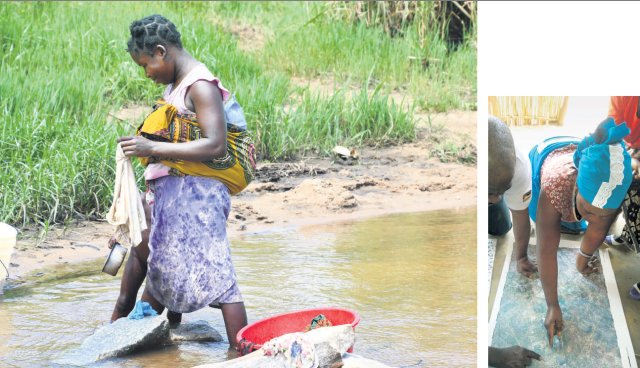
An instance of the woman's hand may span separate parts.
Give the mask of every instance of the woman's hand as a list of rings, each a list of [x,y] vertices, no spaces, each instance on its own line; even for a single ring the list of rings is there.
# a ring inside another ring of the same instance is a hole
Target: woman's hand
[[[517,260],[517,271],[524,276],[528,278],[531,278],[538,270],[537,266],[526,256]]]
[[[558,335],[560,337],[564,326],[563,323],[562,312],[559,305],[554,305],[552,306],[548,306],[547,313],[544,323],[545,328],[547,329],[547,333],[549,338],[549,343],[550,347],[553,347],[553,340],[555,335]]]
[[[118,138],[117,142],[120,143],[124,153],[128,157],[132,156],[141,157],[147,157],[152,156],[152,152],[154,147],[154,142],[150,140],[140,136],[127,136]]]
[[[107,244],[109,249],[112,249],[115,244],[116,242],[117,244],[117,241],[115,237],[113,236],[108,240],[108,244]]]
[[[600,261],[598,257],[594,255],[589,258],[585,257],[578,253],[576,256],[576,267],[579,272],[585,276],[595,272],[598,272],[600,268]]]

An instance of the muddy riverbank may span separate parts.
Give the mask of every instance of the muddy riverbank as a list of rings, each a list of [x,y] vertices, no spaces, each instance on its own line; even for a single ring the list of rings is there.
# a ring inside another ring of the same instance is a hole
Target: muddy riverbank
[[[242,238],[244,234],[279,228],[370,217],[393,213],[426,211],[467,207],[476,205],[476,166],[456,163],[443,163],[432,155],[434,142],[430,139],[425,115],[419,121],[418,138],[416,142],[392,147],[366,148],[358,151],[358,160],[346,164],[335,158],[306,157],[294,162],[280,163],[259,163],[257,179],[241,194],[232,198],[232,209],[228,222],[228,231],[231,239]],[[107,253],[106,242],[115,229],[105,221],[85,221],[70,224],[65,227],[51,227],[44,237],[40,228],[26,228],[21,233],[9,269],[11,278],[17,278],[59,264],[65,264],[104,257]],[[452,112],[430,116],[433,124],[443,124],[449,137],[460,144],[475,147],[476,133],[476,112]]]

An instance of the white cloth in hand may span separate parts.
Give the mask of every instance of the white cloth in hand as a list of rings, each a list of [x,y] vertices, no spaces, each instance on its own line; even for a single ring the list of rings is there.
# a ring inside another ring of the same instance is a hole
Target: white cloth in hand
[[[107,215],[107,221],[111,224],[116,226],[115,238],[121,243],[129,244],[134,247],[140,244],[142,240],[142,231],[147,229],[146,219],[144,209],[138,188],[137,187],[133,168],[130,160],[125,155],[119,143],[116,149],[116,171],[113,203]]]

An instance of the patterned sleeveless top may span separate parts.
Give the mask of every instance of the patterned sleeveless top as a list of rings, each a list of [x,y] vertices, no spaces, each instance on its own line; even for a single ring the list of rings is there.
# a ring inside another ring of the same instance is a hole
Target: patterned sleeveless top
[[[550,153],[545,160],[541,169],[541,187],[547,194],[553,206],[561,215],[561,221],[568,222],[577,222],[581,220],[576,210],[575,200],[577,192],[576,179],[577,181],[577,170],[572,159],[577,146],[572,144],[565,147],[560,148]]]
[[[208,81],[214,83],[220,91],[224,107],[225,119],[227,124],[235,125],[242,130],[246,130],[246,122],[243,111],[233,94],[223,86],[221,81],[211,73],[205,65],[201,63],[192,69],[176,87],[172,83],[166,87],[163,98],[167,103],[175,106],[178,110],[178,114],[195,114],[195,112],[189,110],[186,106],[185,99],[190,87],[196,82],[202,80]]]
[[[185,99],[190,87],[196,82],[202,80],[208,81],[214,83],[220,91],[224,107],[225,120],[227,124],[231,124],[242,130],[246,130],[247,126],[243,111],[241,107],[231,92],[223,86],[221,81],[211,73],[204,64],[200,63],[190,71],[177,86],[170,84],[166,87],[163,96],[165,102],[176,107],[179,114],[186,114],[193,115],[197,114],[187,108]],[[170,168],[160,163],[153,163],[148,165],[144,173],[145,180],[152,180],[163,176],[170,175]]]

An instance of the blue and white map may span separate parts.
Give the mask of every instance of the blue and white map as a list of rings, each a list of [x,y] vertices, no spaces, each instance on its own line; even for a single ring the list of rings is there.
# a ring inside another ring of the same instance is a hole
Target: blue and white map
[[[535,351],[544,358],[541,362],[534,361],[531,367],[636,367],[636,362],[620,303],[617,290],[613,293],[608,292],[606,276],[613,278],[613,272],[606,251],[600,252],[602,259],[602,271],[585,277],[575,269],[576,249],[566,248],[558,248],[558,293],[564,321],[564,329],[560,338],[556,337],[553,348],[549,346],[543,322],[546,314],[546,303],[539,278],[527,279],[516,271],[516,262],[510,250],[507,255],[511,260],[509,264],[507,274],[502,277],[494,305],[489,329],[491,346],[500,347],[519,345]],[[529,246],[530,258],[535,256],[535,246]],[[623,319],[621,324],[618,319],[616,331],[614,317]],[[611,303],[610,294],[615,294]],[[616,312],[612,313],[612,303]],[[620,337],[624,343],[619,345]],[[615,290],[615,279],[612,286]]]

